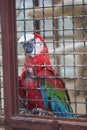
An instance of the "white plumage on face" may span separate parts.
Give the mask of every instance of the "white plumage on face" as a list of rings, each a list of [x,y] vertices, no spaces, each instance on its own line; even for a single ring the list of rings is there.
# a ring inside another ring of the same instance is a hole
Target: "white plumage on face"
[[[24,35],[19,39],[18,44],[20,44],[31,41],[31,39],[34,39],[34,34],[27,34],[25,35]]]
[[[35,48],[35,52],[36,54],[40,54],[40,52],[44,49],[44,45],[42,41],[38,38],[36,38]]]
[[[40,40],[41,39],[37,37],[35,38],[34,34],[26,34],[24,37],[24,35],[20,38],[18,42],[19,44],[23,44],[24,49],[26,54],[31,55],[29,56],[34,57],[36,55],[40,54],[40,53],[44,48],[44,43]]]

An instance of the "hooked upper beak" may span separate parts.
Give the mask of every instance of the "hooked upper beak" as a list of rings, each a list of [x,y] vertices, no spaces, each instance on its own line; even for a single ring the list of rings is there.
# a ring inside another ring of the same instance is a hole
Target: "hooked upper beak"
[[[26,54],[32,54],[33,50],[34,52],[34,47],[32,43],[23,43],[23,47],[24,49]]]

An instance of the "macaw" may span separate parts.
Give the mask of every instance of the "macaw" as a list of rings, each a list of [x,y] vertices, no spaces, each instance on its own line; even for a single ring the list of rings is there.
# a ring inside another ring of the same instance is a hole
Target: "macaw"
[[[65,87],[65,83],[60,79],[58,74],[55,71],[51,64],[51,61],[50,61],[48,48],[46,44],[40,34],[36,33],[31,33],[33,34],[27,34],[19,39],[18,43],[22,44],[25,52],[25,56],[24,65],[22,69],[22,72],[19,77],[19,92],[20,96],[23,101],[24,104],[27,108],[29,110],[39,109],[44,111],[51,112],[56,116],[61,117],[74,118],[74,114],[70,103],[70,98],[68,93]]]

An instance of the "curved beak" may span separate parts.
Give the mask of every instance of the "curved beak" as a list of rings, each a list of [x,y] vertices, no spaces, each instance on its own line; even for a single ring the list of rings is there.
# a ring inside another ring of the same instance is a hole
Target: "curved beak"
[[[32,43],[24,43],[23,46],[26,54],[32,54],[32,53],[34,49],[34,47]]]

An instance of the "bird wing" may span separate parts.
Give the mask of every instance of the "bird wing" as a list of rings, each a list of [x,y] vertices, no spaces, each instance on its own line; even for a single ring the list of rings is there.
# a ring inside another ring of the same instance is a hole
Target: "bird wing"
[[[73,111],[70,104],[70,100],[67,90],[66,91],[65,86],[63,82],[59,77],[57,73],[55,73],[53,69],[50,67],[44,68],[44,67],[39,71],[38,76],[38,80],[40,85],[41,91],[42,96],[45,109],[46,108],[51,108],[51,109],[53,112],[54,113],[58,116],[62,117],[66,117],[73,118],[74,116]]]

